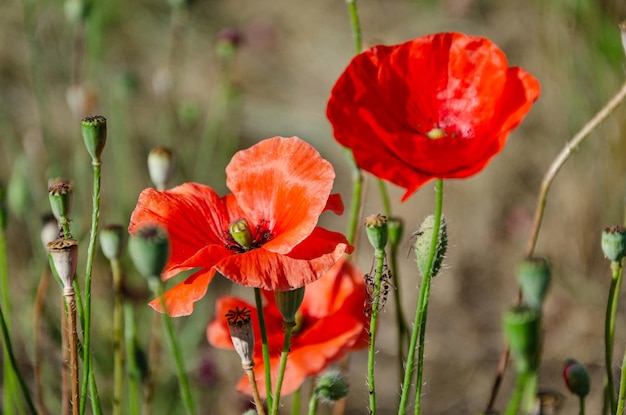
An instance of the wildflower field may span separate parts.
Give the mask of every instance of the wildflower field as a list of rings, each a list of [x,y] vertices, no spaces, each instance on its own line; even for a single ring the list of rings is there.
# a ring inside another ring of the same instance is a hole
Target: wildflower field
[[[336,414],[624,414],[626,399],[626,309],[621,299],[623,258],[626,254],[626,89],[626,4],[621,0],[532,0],[514,3],[488,0],[416,0],[264,2],[169,0],[165,1],[25,0],[0,3],[0,242],[1,414]]]

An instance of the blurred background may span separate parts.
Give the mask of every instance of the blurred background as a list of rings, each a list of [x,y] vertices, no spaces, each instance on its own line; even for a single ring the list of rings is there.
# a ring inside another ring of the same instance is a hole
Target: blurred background
[[[141,190],[150,186],[145,157],[156,144],[174,147],[178,166],[174,184],[195,180],[226,193],[224,168],[234,152],[271,136],[298,136],[313,144],[337,169],[336,190],[350,203],[350,169],[324,115],[331,87],[355,53],[346,4],[340,0],[248,2],[232,0],[107,1],[86,3],[82,0],[25,0],[0,2],[0,184],[7,186],[10,289],[14,346],[25,373],[30,374],[33,357],[33,299],[47,260],[40,238],[41,217],[48,212],[47,181],[58,176],[74,182],[73,234],[81,241],[88,241],[92,187],[91,166],[80,135],[80,118],[99,113],[108,119],[108,140],[103,156],[101,225],[116,223],[126,226]],[[506,2],[493,0],[377,0],[358,2],[365,45],[392,44],[433,32],[456,31],[488,37],[503,49],[511,65],[524,67],[542,83],[542,95],[520,127],[512,133],[504,151],[481,173],[470,179],[446,182],[444,204],[450,243],[444,268],[433,284],[426,341],[424,414],[476,414],[485,408],[503,342],[500,328],[501,314],[516,300],[516,266],[524,254],[541,179],[555,156],[591,116],[617,91],[625,80],[625,59],[617,24],[626,17],[624,0],[531,0]],[[610,268],[599,247],[602,227],[623,222],[626,191],[626,108],[620,108],[590,136],[559,174],[550,193],[536,252],[551,259],[554,282],[545,308],[544,352],[540,386],[564,398],[562,413],[575,413],[578,401],[567,392],[560,376],[564,359],[571,356],[588,366],[593,380],[587,411],[599,414],[604,373],[603,321],[610,280]],[[192,316],[176,320],[201,414],[240,414],[248,398],[233,391],[241,367],[235,353],[209,348],[204,334],[216,296],[228,292],[251,294],[216,279]],[[428,183],[407,202],[399,204],[402,190],[389,185],[394,213],[406,222],[405,250],[400,257],[403,302],[407,316],[413,316],[419,284],[408,240],[423,218],[434,210],[434,186]],[[93,291],[95,368],[106,409],[110,405],[111,281],[105,258],[98,251]],[[377,367],[380,414],[395,413],[400,383],[396,369],[393,301],[388,302],[378,342]],[[42,339],[48,350],[43,361],[46,401],[53,414],[58,411],[59,325],[59,289],[52,283],[46,297]],[[147,339],[152,316],[147,289],[126,258],[126,290],[135,302],[140,341]],[[164,355],[154,413],[180,413],[174,370]],[[365,354],[353,357],[348,414],[366,414]],[[615,347],[615,368],[626,346],[626,303],[619,310]],[[369,177],[364,215],[382,211],[376,181]],[[355,257],[364,273],[371,267],[371,249],[362,237]],[[321,219],[325,227],[344,232],[347,218],[328,215]],[[509,369],[497,407],[503,409],[512,386],[513,374]]]

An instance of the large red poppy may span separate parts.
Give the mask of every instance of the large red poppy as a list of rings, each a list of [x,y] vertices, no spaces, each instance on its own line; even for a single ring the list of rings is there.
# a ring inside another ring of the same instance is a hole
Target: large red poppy
[[[464,178],[479,172],[503,147],[509,132],[521,122],[540,93],[540,85],[534,77],[520,67],[509,67],[502,51],[488,39],[459,33],[441,33],[422,37],[395,46],[376,46],[356,56],[334,86],[327,108],[327,115],[334,129],[334,135],[338,142],[351,149],[359,166],[377,176],[405,188],[404,201],[423,184],[432,178]]]
[[[364,313],[366,294],[363,277],[356,267],[346,260],[341,260],[322,278],[306,287],[303,303],[300,308],[288,358],[282,392],[287,395],[298,389],[307,378],[318,374],[349,351],[367,347],[369,339],[368,334],[369,322]],[[265,394],[264,364],[262,359],[261,338],[255,307],[241,299],[225,296],[216,301],[216,317],[208,324],[207,335],[210,344],[219,348],[233,349],[228,326],[225,316],[228,311],[245,307],[253,311],[251,317],[255,335],[255,346],[253,355],[255,363],[255,375],[260,393]],[[276,381],[284,335],[282,323],[283,319],[275,304],[273,294],[264,292],[267,303],[263,309],[270,353],[270,361],[272,380]],[[251,394],[248,378],[243,376],[237,387],[240,391]]]
[[[332,167],[312,146],[298,138],[276,137],[264,140],[248,149],[236,153],[227,167],[227,185],[232,192],[222,198],[208,186],[194,183],[187,183],[167,191],[147,189],[142,192],[130,221],[129,232],[133,233],[145,224],[159,224],[166,228],[171,244],[171,254],[161,277],[167,279],[185,270],[201,268],[165,293],[165,298],[169,314],[173,316],[188,315],[193,311],[193,303],[203,297],[216,271],[238,284],[270,290],[290,290],[318,280],[345,252],[351,252],[352,248],[343,235],[316,226],[321,213],[327,209],[342,214],[343,206],[339,195],[330,195],[335,175]],[[242,218],[247,219],[252,235],[252,245],[245,249],[229,235],[229,224]],[[157,309],[161,308],[157,300],[150,304]]]

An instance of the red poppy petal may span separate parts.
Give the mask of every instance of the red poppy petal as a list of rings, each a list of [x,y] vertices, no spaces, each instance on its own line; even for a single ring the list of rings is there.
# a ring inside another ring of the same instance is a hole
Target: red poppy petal
[[[329,197],[323,210],[325,211],[329,210],[338,215],[344,214],[343,213],[344,209],[344,205],[340,194],[331,194]]]
[[[208,286],[215,274],[215,269],[209,269],[196,272],[167,291],[164,295],[165,302],[169,316],[176,317],[190,315],[193,311],[195,302],[201,299],[206,293]],[[157,311],[163,312],[163,310],[160,298],[156,298],[148,304]]]
[[[288,256],[274,253],[262,248],[252,250],[245,253],[227,257],[218,263],[216,267],[220,273],[238,284],[272,291],[277,290],[291,290],[308,284],[318,279],[346,252],[352,250],[341,234],[331,232],[317,227],[309,238],[292,250]]]
[[[296,137],[287,138],[276,137],[264,140],[248,149],[236,153],[227,168],[227,184],[236,198],[239,205],[247,214],[247,219],[257,224],[265,220],[274,236],[270,243],[274,252],[287,253],[311,233],[327,203],[335,175],[331,164],[322,158],[318,152],[311,145]]]
[[[132,214],[129,229],[131,234],[141,227],[150,224],[156,224],[165,227],[171,244],[170,257],[164,271],[164,275],[168,278],[181,271],[187,261],[208,245],[212,244],[220,246],[224,245],[221,236],[228,229],[229,217],[223,201],[210,187],[194,183],[187,183],[166,191],[159,191],[152,189],[146,189],[140,195],[137,205]]]

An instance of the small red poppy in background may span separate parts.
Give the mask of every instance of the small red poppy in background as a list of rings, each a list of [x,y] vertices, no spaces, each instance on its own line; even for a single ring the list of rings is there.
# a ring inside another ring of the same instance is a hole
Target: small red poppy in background
[[[406,189],[403,201],[429,180],[435,178],[465,178],[482,170],[493,156],[502,150],[508,135],[523,119],[540,93],[540,85],[534,77],[520,67],[509,67],[502,51],[488,39],[459,33],[441,33],[422,37],[395,46],[376,46],[356,56],[334,86],[327,108],[327,115],[333,127],[336,141],[352,150],[357,164],[371,173]]]
[[[201,269],[167,291],[165,297],[168,313],[173,316],[189,315],[193,310],[193,303],[203,297],[216,271],[238,284],[270,290],[291,290],[313,282],[322,276],[344,253],[352,250],[344,236],[317,226],[319,216],[327,209],[341,215],[344,207],[339,196],[330,194],[335,176],[333,168],[312,146],[298,138],[273,137],[262,141],[248,149],[237,152],[227,167],[227,185],[233,193],[221,198],[211,187],[195,183],[187,183],[166,191],[147,189],[142,192],[130,219],[129,232],[132,233],[146,224],[158,224],[166,228],[171,244],[170,257],[161,276],[167,279],[185,270]],[[231,224],[243,222],[249,233],[247,247],[240,244],[229,231]],[[160,310],[159,300],[150,304]]]
[[[369,322],[364,313],[366,297],[363,275],[348,261],[342,258],[325,276],[306,287],[303,302],[298,312],[283,384],[282,393],[286,395],[297,390],[308,377],[317,375],[350,350],[366,348],[369,340],[368,334]],[[207,333],[208,342],[213,346],[228,349],[233,349],[225,314],[237,307],[250,309],[254,329],[255,345],[253,356],[255,364],[255,375],[260,393],[265,394],[264,366],[262,356],[261,336],[255,306],[234,297],[224,296],[216,301],[216,317],[208,324]],[[283,318],[275,304],[273,293],[264,291],[266,303],[263,309],[270,353],[270,360],[272,380],[276,380],[284,337]],[[244,393],[251,394],[249,380],[245,375],[239,382],[237,388]]]

